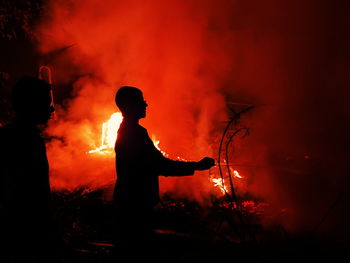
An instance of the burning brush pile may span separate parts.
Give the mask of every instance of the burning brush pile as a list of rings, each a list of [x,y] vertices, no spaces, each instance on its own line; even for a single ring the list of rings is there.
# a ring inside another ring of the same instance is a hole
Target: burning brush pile
[[[261,14],[239,15],[252,10],[241,1],[202,1],[201,6],[192,1],[161,1],[153,0],[141,4],[136,0],[124,2],[108,0],[102,5],[96,0],[81,1],[60,0],[45,2],[43,13],[33,30],[42,64],[53,68],[53,88],[56,104],[57,120],[49,124],[47,151],[50,163],[51,186],[61,200],[90,199],[98,191],[99,201],[108,204],[111,200],[115,176],[114,144],[122,117],[117,110],[113,99],[119,86],[129,85],[141,88],[148,105],[147,118],[143,119],[141,125],[147,128],[155,146],[166,156],[175,160],[197,161],[203,156],[213,157],[218,163],[208,172],[198,172],[193,176],[185,178],[160,178],[160,188],[163,204],[158,210],[167,208],[171,211],[179,209],[200,210],[205,222],[206,214],[212,209],[235,215],[231,221],[241,224],[273,222],[275,217],[279,225],[290,211],[296,210],[294,200],[289,199],[291,187],[283,185],[279,180],[283,170],[273,166],[286,155],[280,151],[289,136],[292,124],[280,125],[275,130],[272,123],[279,123],[289,112],[282,107],[272,109],[261,105],[278,105],[285,100],[284,90],[289,86],[283,74],[276,74],[276,68],[289,48],[267,35],[256,33],[266,29],[260,20],[266,18]],[[232,233],[233,239],[245,240],[242,234]],[[246,18],[258,19],[255,23]],[[227,223],[220,223],[220,230]],[[275,153],[278,159],[274,161]]]
[[[249,177],[241,172],[235,167],[240,167],[242,171],[247,171],[244,164],[236,165],[229,153],[233,146],[233,139],[241,133],[240,140],[249,134],[249,129],[239,125],[239,116],[250,109],[245,107],[245,110],[235,114],[227,123],[217,148],[219,155],[217,165],[207,173],[201,174],[201,181],[206,183],[210,189],[207,193],[206,202],[174,194],[171,190],[162,192],[162,200],[156,209],[156,231],[158,235],[170,238],[173,245],[178,244],[186,240],[187,249],[182,248],[178,253],[184,253],[190,257],[199,252],[203,258],[212,255],[218,251],[212,248],[213,241],[217,244],[238,244],[248,242],[254,242],[261,237],[264,220],[269,217],[280,216],[284,212],[273,208],[261,199],[253,196],[246,189],[249,182]],[[101,185],[88,185],[76,187],[70,190],[65,186],[61,188],[59,184],[55,184],[56,188],[54,196],[57,217],[66,239],[74,248],[77,258],[88,257],[92,255],[99,259],[110,256],[112,245],[112,207],[111,194],[113,190],[113,183]],[[93,149],[86,151],[85,155],[92,160],[97,159],[100,165],[104,163],[114,162],[114,145],[117,135],[118,128],[122,121],[122,114],[115,111],[108,120],[101,125],[99,145]],[[164,155],[170,158],[171,156],[160,148],[160,142],[156,136],[152,136],[153,143]],[[204,253],[203,248],[193,247],[198,245],[203,246],[203,242],[211,246],[212,254]],[[187,161],[183,158],[177,157],[172,158]],[[221,255],[227,257],[226,252]]]
[[[283,215],[284,211],[272,207],[260,197],[255,196],[249,192],[251,170],[256,168],[252,163],[238,162],[236,158],[250,132],[249,128],[241,123],[241,116],[255,108],[251,105],[234,103],[234,111],[231,106],[230,119],[222,124],[213,138],[212,151],[217,157],[217,164],[207,172],[201,172],[190,178],[186,178],[186,183],[180,178],[161,178],[161,193],[162,201],[156,210],[157,234],[174,238],[185,238],[192,244],[211,241],[224,242],[231,244],[238,244],[258,239],[266,220]],[[68,117],[61,114],[58,108],[58,116],[49,126],[47,131],[49,140],[47,145],[51,168],[51,180],[54,191],[54,199],[56,211],[56,216],[66,240],[72,245],[79,258],[93,254],[98,258],[107,256],[111,253],[112,243],[112,195],[115,179],[115,159],[114,146],[123,117],[120,112],[114,112],[101,123],[95,124],[86,120],[75,123],[71,121],[70,110]],[[152,140],[156,148],[166,157],[177,160],[188,161],[181,156],[172,155],[162,149],[161,142],[156,135],[152,134]]]

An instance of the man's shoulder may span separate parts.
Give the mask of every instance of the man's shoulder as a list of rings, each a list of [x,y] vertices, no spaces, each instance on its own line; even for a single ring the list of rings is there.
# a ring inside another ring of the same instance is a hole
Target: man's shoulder
[[[136,135],[143,134],[147,134],[147,130],[145,128],[138,124],[128,125],[130,124],[122,124],[118,132],[119,134],[119,132],[131,135],[132,134]]]
[[[138,129],[139,127],[140,131],[145,132],[147,133],[147,129],[140,125],[138,125]]]
[[[124,125],[126,126],[121,126],[119,130],[118,129],[118,134],[116,142],[116,146],[121,147],[124,145],[126,147],[138,145],[143,145],[144,142],[147,141],[148,137],[149,137],[146,129],[140,125]]]

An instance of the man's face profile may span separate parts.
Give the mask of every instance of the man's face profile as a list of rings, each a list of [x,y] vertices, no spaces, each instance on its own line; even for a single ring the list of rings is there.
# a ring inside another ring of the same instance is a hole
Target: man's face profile
[[[142,91],[134,87],[126,86],[124,86],[119,89],[116,95],[116,103],[119,108],[123,114],[124,117],[129,118],[137,119],[145,118],[146,116],[146,109],[148,105],[144,99],[142,92]]]
[[[135,99],[134,104],[132,106],[134,113],[137,116],[139,116],[139,118],[145,118],[146,116],[146,109],[148,105],[147,104],[143,97],[142,93],[135,97]]]
[[[40,124],[46,124],[51,117],[52,113],[53,113],[54,109],[51,103],[51,96],[50,91],[48,92],[44,92],[43,95],[42,101],[39,103],[34,107],[33,108],[32,115],[35,123]]]

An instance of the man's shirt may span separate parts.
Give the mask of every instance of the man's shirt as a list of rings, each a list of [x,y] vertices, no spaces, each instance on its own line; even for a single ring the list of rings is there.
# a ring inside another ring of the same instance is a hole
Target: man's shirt
[[[117,179],[114,194],[114,199],[118,205],[133,205],[155,206],[159,201],[159,183],[158,176],[177,176],[194,175],[194,162],[188,162],[176,161],[166,158],[154,145],[148,134],[146,129],[136,123],[127,123],[124,120],[119,129],[115,147],[116,157],[116,163]]]

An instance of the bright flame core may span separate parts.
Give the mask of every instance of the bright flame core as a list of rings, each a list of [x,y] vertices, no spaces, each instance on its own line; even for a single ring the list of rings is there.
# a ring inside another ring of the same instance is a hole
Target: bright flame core
[[[236,177],[242,179],[243,178],[239,173],[237,170],[233,170],[233,174],[235,178]],[[231,170],[232,172],[232,167]]]
[[[223,194],[225,195],[228,191],[226,185],[224,184],[224,180],[221,178],[212,178],[212,182],[214,183],[214,187],[218,187],[219,189],[222,193]]]
[[[113,151],[116,139],[118,134],[118,130],[123,119],[122,113],[118,112],[114,112],[111,116],[108,121],[104,122],[102,125],[101,145],[97,148],[88,152],[89,154],[96,153],[105,154],[110,153]]]
[[[103,123],[102,129],[104,135],[102,135],[102,145],[106,145],[110,148],[114,148],[115,142],[117,138],[118,132],[118,130],[123,119],[123,115],[119,112],[117,112],[112,114],[110,118],[107,122]]]
[[[221,192],[224,195],[228,193],[228,189],[226,185],[227,185],[224,179],[220,178],[211,178],[211,182],[212,181],[214,185],[213,186],[218,188]],[[242,176],[241,176],[237,170],[233,170],[231,167],[229,168],[231,172],[232,173],[234,178],[242,179],[244,177]]]
[[[102,154],[111,154],[113,151],[118,134],[118,131],[121,124],[123,120],[123,116],[120,112],[116,112],[111,115],[111,116],[108,121],[104,122],[102,125],[101,144],[98,148],[88,151],[89,154],[97,153]],[[152,135],[152,140],[155,146],[164,156],[168,156],[165,152],[160,149],[159,146],[160,141],[155,137],[157,136]]]
[[[101,154],[109,154],[113,153],[113,151],[118,134],[118,130],[123,120],[123,116],[120,112],[116,112],[111,115],[108,121],[107,121],[102,124],[101,145],[97,148],[88,152],[90,154],[96,153]],[[218,188],[224,196],[228,191],[225,181],[221,178],[211,178],[211,183],[212,181],[214,187]],[[157,136],[152,135],[152,140],[155,146],[166,158],[168,154],[161,150],[159,146],[160,142],[156,137]],[[230,171],[233,175],[234,178],[242,179],[242,177],[237,170],[233,170],[231,166]],[[177,157],[177,159],[183,161],[187,160]]]

